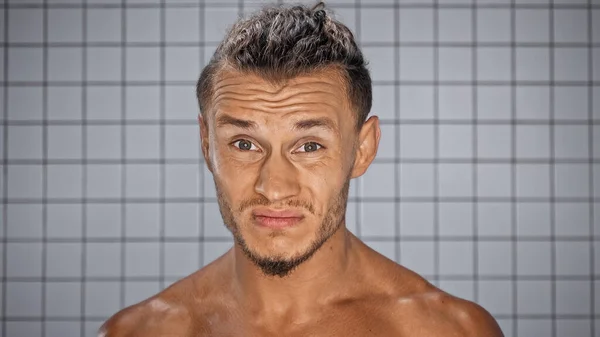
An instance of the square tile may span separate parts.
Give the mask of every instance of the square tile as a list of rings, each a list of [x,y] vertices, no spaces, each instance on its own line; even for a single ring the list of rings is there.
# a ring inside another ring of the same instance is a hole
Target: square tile
[[[206,206],[195,203],[170,203],[165,205],[165,216],[166,220],[165,231],[165,235],[171,237],[200,237],[200,207],[204,208],[204,214],[206,214]],[[202,225],[206,226],[206,220]]]
[[[541,125],[516,125],[516,158],[550,158],[550,130],[549,126]]]
[[[85,312],[87,317],[108,317],[117,312],[120,308],[120,288],[121,286],[119,282],[111,282],[107,281],[99,282],[93,282],[89,281],[86,285],[85,294]]]
[[[516,89],[516,114],[518,119],[528,119],[533,120],[548,119],[550,115],[550,88],[547,86],[518,86]],[[558,105],[554,102],[555,114],[558,110]],[[560,93],[556,89],[555,94]]]
[[[434,232],[434,220],[433,216],[434,212],[434,206],[432,203],[422,202],[417,203],[399,203],[400,211],[400,229],[399,233],[401,238],[408,236],[433,236]]]
[[[184,8],[167,8],[165,13],[166,19],[166,40],[176,42],[195,42],[200,40],[200,9],[196,7]]]
[[[558,197],[590,197],[590,181],[588,164],[555,164],[555,195]]]
[[[529,203],[521,202],[517,204],[517,235],[524,237],[529,236],[550,236],[550,214],[551,212],[549,203]]]
[[[122,35],[122,11],[125,9],[113,8],[88,8],[86,21],[87,27],[87,40],[90,42],[117,42],[121,41]]]
[[[517,9],[515,18],[516,22],[516,42],[537,42],[535,43],[549,42],[550,30],[550,23],[549,25],[550,13],[548,9],[535,9]]]
[[[43,96],[42,87],[37,86],[17,87],[8,86],[8,94],[6,98],[8,110],[8,120],[42,120],[43,102]]]
[[[433,88],[424,86],[400,86],[399,91],[399,107],[400,117],[403,119],[409,119],[428,120],[433,118],[434,114],[434,108],[433,104],[434,100],[434,93]],[[392,101],[394,96],[392,95],[386,98]]]
[[[165,90],[166,118],[170,120],[178,119],[187,120],[196,120],[199,113],[198,103],[194,89],[186,86],[166,86]]]
[[[445,275],[471,275],[473,272],[473,244],[470,242],[451,242],[441,241],[439,248],[439,258],[440,274]]]
[[[404,163],[400,165],[400,195],[403,197],[431,197],[434,193],[434,167],[430,164],[412,164]]]
[[[125,193],[127,198],[159,198],[160,188],[161,172],[160,165],[152,164],[128,164],[126,167],[126,180]]]
[[[477,8],[477,29],[476,33],[478,41],[485,42],[509,42],[511,39],[511,13],[510,9],[498,8]]]
[[[438,35],[441,42],[472,42],[472,9],[445,9],[438,9],[439,30]]]
[[[160,81],[160,49],[157,47],[128,47],[125,49],[126,59],[126,81]]]
[[[405,42],[432,42],[434,34],[433,29],[435,27],[434,22],[434,13],[432,9],[428,8],[400,8],[399,25],[399,33],[400,41]]]
[[[220,42],[223,38],[229,26],[238,19],[238,7],[207,7],[204,12],[205,22],[203,23],[204,41],[209,42]]]
[[[588,75],[589,76],[591,75],[592,80],[595,81],[600,81],[600,48],[592,48],[592,62],[591,66],[592,70]]]
[[[584,120],[588,118],[588,113],[589,109],[588,102],[588,87],[577,87],[573,86],[565,87],[557,86],[554,90],[554,118],[559,120],[563,119],[572,120],[576,119],[579,120]]]
[[[551,272],[551,250],[552,250],[550,242],[540,242],[534,241],[530,242],[526,241],[517,242],[517,271],[518,275],[526,275],[549,276]]]
[[[82,234],[82,206],[78,204],[47,204],[47,234],[48,238],[80,238]]]
[[[159,113],[160,105],[160,93],[159,86],[132,86],[126,88],[125,94],[126,104],[125,118],[131,120],[159,120],[160,111]],[[169,113],[169,88],[168,86],[166,91],[167,107],[167,116]],[[120,110],[119,108],[115,109],[111,109],[118,113]]]
[[[549,165],[545,164],[517,164],[516,175],[517,197],[525,197],[542,198],[549,197],[550,193],[550,170]]]
[[[511,49],[504,47],[505,48],[487,47],[477,47],[477,79],[481,81],[510,81],[512,73],[512,60]]]
[[[203,194],[204,198],[216,200],[217,196],[216,195],[216,191],[213,177],[212,173],[208,170],[207,165],[202,165],[201,169],[203,170],[202,176],[204,180],[203,185]],[[350,195],[356,196],[356,191],[355,193],[352,186],[356,184],[356,180],[351,180],[350,187]]]
[[[353,202],[349,201],[351,202],[347,202],[345,216],[345,227],[354,235],[358,236],[357,212],[357,208],[359,207],[357,202]],[[214,219],[220,217],[218,206],[213,203],[210,203],[210,210],[205,206],[204,210],[205,218]],[[213,224],[220,222],[216,221],[210,221],[204,220],[204,232],[208,226],[212,230],[218,227],[217,231],[221,231],[225,234],[220,235],[229,237],[229,233],[224,226],[217,226]]]
[[[48,42],[68,43],[71,42],[81,42],[83,37],[82,30],[83,21],[82,18],[82,8],[49,8],[47,14]]]
[[[33,126],[11,125],[8,129],[8,159],[42,159],[42,126]]]
[[[121,197],[121,165],[105,165],[87,164],[87,170],[86,189],[88,198],[116,198]]]
[[[362,211],[361,234],[365,236],[393,237],[396,230],[395,217],[395,210],[396,204],[392,202],[362,202],[361,205]]]
[[[556,48],[554,51],[554,62],[555,80],[560,81],[587,81],[589,72],[588,65],[588,52],[586,48]]]
[[[550,315],[552,306],[551,303],[552,293],[550,283],[550,281],[528,281],[522,280],[517,282],[517,291],[518,295],[517,300],[517,309],[520,315]]]
[[[15,43],[39,43],[43,42],[43,10],[40,8],[11,8],[8,17],[8,42]]]
[[[438,79],[442,81],[470,81],[472,78],[472,62],[473,64],[472,55],[472,50],[469,48],[447,47],[440,47],[438,50]]]
[[[86,253],[85,251],[86,265],[86,276],[91,277],[118,277],[121,275],[122,251],[121,243],[103,242],[95,243],[97,242],[90,242],[85,245]]]
[[[591,331],[590,323],[589,319],[558,319],[556,325],[557,335],[561,336],[584,337],[588,336],[592,336]]]
[[[158,204],[150,203],[145,203],[141,204],[128,204],[125,206],[126,220],[125,233],[126,237],[147,238],[158,238],[161,230],[159,221],[160,217],[160,208]],[[169,214],[168,210],[175,204],[166,204],[167,218],[165,227],[168,229],[171,225],[171,221],[169,221]]]
[[[370,115],[377,115],[380,119],[385,120],[391,120],[396,119],[395,99],[395,95],[396,95],[394,86],[378,85],[372,85],[372,92],[373,97],[372,106]],[[197,104],[197,103],[194,98],[194,103]],[[186,92],[186,96],[188,95]]]
[[[370,166],[365,174],[359,178],[361,183],[360,186],[361,187],[360,196],[365,197],[390,198],[395,197],[395,191],[393,187],[395,186],[395,173],[393,164],[381,163],[377,163]]]
[[[394,81],[394,49],[391,47],[370,47],[362,47],[362,53],[369,65],[369,69],[371,77],[374,82],[385,81]],[[402,62],[399,66],[402,67]]]
[[[578,125],[554,125],[554,146],[555,144],[554,153],[556,158],[565,159],[585,159],[589,158],[589,149],[588,130],[588,126]]]
[[[589,203],[575,202],[562,202],[555,204],[555,234],[558,236],[586,236],[590,235],[590,207],[592,207]]]
[[[47,137],[48,145],[47,154],[49,159],[82,159],[82,147],[81,145],[82,131],[80,126],[62,125],[47,125]]]
[[[35,277],[37,278],[42,277],[42,243],[30,243],[10,242],[6,244],[6,276],[10,278],[29,277]]]
[[[577,43],[588,43],[588,14],[586,9],[554,9],[554,38],[556,42]]]
[[[197,81],[198,77],[200,74],[200,48],[196,47],[170,47],[166,49],[165,63],[166,61],[166,74],[165,76],[167,81]]]
[[[122,154],[121,152],[122,132],[122,127],[118,125],[88,125],[86,131],[86,144],[87,158],[92,159],[116,159],[121,158]]]
[[[126,13],[126,37],[128,42],[158,42],[160,38],[160,8],[127,8]]]
[[[361,8],[360,22],[361,26],[360,37],[360,41],[373,42],[394,42],[394,11],[383,8]]]
[[[200,140],[198,126],[194,125],[167,125],[165,128],[165,137],[166,145],[165,143],[166,158],[171,159],[197,159],[200,155]]]
[[[469,125],[439,125],[439,132],[438,145],[440,158],[472,158],[474,145],[473,140],[473,127]]]
[[[121,105],[122,99],[121,88],[118,86],[87,86],[86,89],[87,101],[86,110],[88,119],[95,120],[112,120],[121,118]]]
[[[493,315],[511,315],[513,306],[513,287],[512,282],[491,280],[480,280],[478,286],[478,303],[491,313]]]
[[[373,249],[380,254],[389,259],[393,261],[397,260],[396,259],[396,243],[394,242],[382,241],[371,241],[365,240],[365,242],[364,243]]]
[[[47,244],[45,255],[46,263],[46,277],[59,277],[63,278],[70,277],[81,277],[82,271],[82,243],[55,243],[51,242]]]
[[[553,325],[554,323],[549,319],[518,319],[517,330],[518,336],[552,336]],[[530,299],[535,300],[535,297]],[[543,301],[546,302],[546,300]]]
[[[53,317],[76,317],[80,315],[81,311],[81,284],[78,282],[46,282],[45,301],[45,306],[46,314]]]
[[[435,78],[433,73],[434,65],[433,48],[429,47],[400,47],[400,80],[407,81],[431,81]],[[381,74],[373,80],[392,80],[393,73],[389,70],[393,68],[386,66],[381,70]],[[371,59],[372,64],[380,59]],[[388,74],[385,77],[384,74]]]
[[[474,301],[474,293],[475,289],[473,281],[453,280],[441,280],[439,283],[440,288],[444,291],[454,296],[470,301]]]
[[[156,125],[127,125],[125,131],[126,140],[125,141],[126,149],[125,156],[129,159],[154,159],[160,157],[160,126]]]
[[[438,89],[438,114],[440,119],[460,120],[471,119],[473,116],[473,105],[472,103],[473,91],[471,86],[440,86]]]
[[[126,282],[125,287],[125,305],[130,306],[136,304],[149,298],[158,293],[160,290],[159,282],[153,281],[143,281],[141,282]]]
[[[482,275],[490,275],[499,276],[512,274],[512,257],[514,253],[512,249],[512,242],[508,241],[500,241],[496,242],[479,242],[477,250],[478,254],[478,272]]]
[[[500,198],[505,197],[507,198],[511,196],[511,188],[512,184],[511,167],[509,164],[477,164],[477,193],[479,197],[485,197]]]
[[[199,243],[177,243],[167,242],[165,245],[165,275],[176,277],[181,277],[186,276],[197,270],[199,265]]]
[[[473,165],[469,164],[439,164],[439,196],[444,197],[473,197]]]
[[[43,221],[43,210],[41,204],[7,204],[6,216],[6,235],[8,239],[17,238],[43,238],[43,233],[42,227]]]
[[[481,120],[506,120],[511,119],[511,113],[512,109],[511,104],[511,89],[507,86],[494,86],[486,87],[488,86],[481,87],[477,87],[477,118]]]
[[[8,165],[8,174],[7,183],[8,197],[9,199],[28,198],[42,198],[42,170],[41,166],[21,165]]]
[[[86,206],[86,237],[91,238],[119,238],[121,234],[122,219],[121,221],[122,208],[122,204],[109,204],[105,203],[101,204],[88,203]]]
[[[89,47],[87,51],[87,80],[92,81],[121,81],[121,56],[122,50],[118,47]]]
[[[230,238],[232,235],[225,224],[219,209],[218,202],[206,202],[204,205],[203,215],[204,217],[202,225],[203,231],[205,237],[209,237]],[[349,204],[346,212],[354,215],[356,211],[354,209],[354,213],[350,212]],[[346,220],[347,226],[349,222],[350,222],[348,218]],[[360,207],[356,205],[355,207]],[[356,222],[356,219],[353,220]]]
[[[348,7],[339,7],[335,6],[335,1],[329,1],[329,8],[334,9],[334,17],[348,27],[352,32],[356,32],[357,20],[356,21],[357,16],[357,12],[359,9],[352,8]]]
[[[578,275],[583,276],[590,275],[590,244],[587,242],[564,242],[560,241],[555,243],[556,265],[556,274],[559,275],[569,276]]]
[[[511,153],[512,131],[510,126],[504,125],[477,125],[477,157],[489,159],[498,158],[506,159],[511,157]]]
[[[83,179],[82,173],[83,167],[80,165],[47,165],[47,198],[82,198],[82,189]]]
[[[96,337],[100,328],[103,323],[102,321],[85,321],[84,325],[85,333],[85,337]],[[108,317],[108,314],[107,316],[104,317]]]
[[[196,198],[200,196],[200,169],[198,164],[170,164],[166,166],[166,197],[185,198]]]
[[[472,203],[452,202],[439,202],[439,235],[443,237],[448,236],[452,237],[457,236],[469,236],[473,235],[473,207]]]
[[[159,277],[159,265],[160,261],[159,250],[159,242],[132,242],[126,244],[125,251],[125,273],[127,277]]]
[[[478,203],[477,219],[478,233],[481,236],[508,236],[512,234],[512,208],[510,203],[489,203]]]
[[[549,81],[551,68],[550,61],[550,52],[548,48],[542,47],[517,47],[516,54],[516,81]]]
[[[203,264],[204,266],[215,260],[224,254],[232,248],[233,242],[226,241],[228,242],[205,242],[203,245]]]
[[[381,135],[377,152],[376,159],[390,159],[396,157],[396,125],[382,124],[384,125],[380,125]]]
[[[46,337],[56,337],[73,336],[77,336],[80,332],[80,322],[60,321],[45,321],[44,332]]]
[[[600,42],[600,21],[598,20],[600,17],[600,10],[596,9],[592,9],[591,13],[592,15],[592,21],[591,19],[592,27],[592,33],[591,40],[594,44]]]
[[[6,304],[5,313],[6,317],[40,317],[42,309],[42,284],[39,282],[7,282],[6,287]],[[23,335],[19,334],[11,336],[30,336],[28,335]]]
[[[559,315],[590,315],[590,307],[591,301],[589,281],[570,280],[568,281],[558,280],[556,283],[556,313]]]
[[[400,140],[399,144],[400,148],[400,158],[423,159],[432,159],[434,156],[434,129],[433,125],[399,125]]]
[[[39,82],[43,80],[43,55],[42,48],[32,47],[11,47],[8,51],[8,81],[34,81]],[[49,79],[51,79],[49,72]]]

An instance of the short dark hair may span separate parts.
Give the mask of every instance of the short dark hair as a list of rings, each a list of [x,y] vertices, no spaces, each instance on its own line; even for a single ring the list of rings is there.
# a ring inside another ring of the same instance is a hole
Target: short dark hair
[[[365,60],[355,41],[353,34],[346,26],[332,17],[322,2],[313,7],[298,5],[291,7],[282,5],[265,8],[245,19],[241,19],[234,24],[216,50],[208,64],[203,70],[197,83],[196,91],[201,113],[205,111],[210,103],[213,92],[214,80],[225,65],[237,71],[253,73],[270,81],[280,81],[328,68],[334,68],[339,71],[347,91],[347,96],[357,116],[357,127],[362,126],[371,109],[372,101],[372,84]]]

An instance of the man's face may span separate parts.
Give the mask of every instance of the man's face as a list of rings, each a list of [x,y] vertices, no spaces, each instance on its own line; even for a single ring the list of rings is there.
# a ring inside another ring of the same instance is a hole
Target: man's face
[[[202,121],[203,150],[215,181],[220,209],[225,223],[242,249],[266,274],[284,276],[296,266],[310,257],[343,223],[352,168],[354,163],[358,133],[355,127],[356,117],[348,102],[345,88],[334,70],[295,78],[280,85],[274,85],[257,76],[230,72],[221,74],[216,82],[211,108]]]

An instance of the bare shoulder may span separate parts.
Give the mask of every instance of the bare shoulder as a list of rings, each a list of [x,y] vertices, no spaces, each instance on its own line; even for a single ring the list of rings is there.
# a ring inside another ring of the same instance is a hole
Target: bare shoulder
[[[412,294],[398,298],[396,303],[404,318],[408,312],[411,324],[407,325],[409,330],[406,335],[424,337],[434,336],[487,337],[502,337],[503,334],[495,319],[481,306],[473,302],[453,296],[439,289],[428,283],[424,283]]]
[[[174,284],[160,293],[150,298],[139,303],[123,309],[107,320],[102,326],[99,331],[99,337],[123,337],[146,336],[164,336],[168,335],[179,336],[187,336],[190,330],[193,326],[193,315],[189,309],[188,300],[184,299],[183,295],[190,286],[187,278]]]

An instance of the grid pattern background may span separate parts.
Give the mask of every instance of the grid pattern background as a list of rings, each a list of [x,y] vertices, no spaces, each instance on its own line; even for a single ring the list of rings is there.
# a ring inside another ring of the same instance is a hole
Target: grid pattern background
[[[507,337],[600,336],[599,316],[600,292],[596,274],[600,271],[600,109],[600,2],[596,0],[345,0],[329,1],[329,6],[354,31],[370,63],[374,85],[374,113],[382,119],[382,139],[378,156],[366,175],[352,182],[346,225],[374,249],[420,273],[446,291],[481,304],[496,317]],[[259,1],[139,0],[2,0],[0,11],[1,192],[0,293],[1,336],[17,337],[93,336],[104,319],[123,307],[138,302],[215,259],[233,244],[220,218],[212,179],[200,156],[194,82],[225,31],[238,16],[261,7]]]

